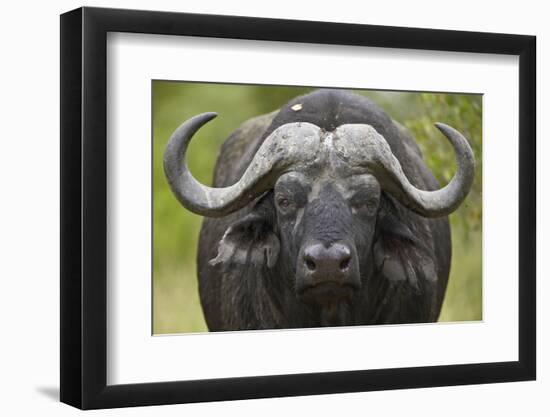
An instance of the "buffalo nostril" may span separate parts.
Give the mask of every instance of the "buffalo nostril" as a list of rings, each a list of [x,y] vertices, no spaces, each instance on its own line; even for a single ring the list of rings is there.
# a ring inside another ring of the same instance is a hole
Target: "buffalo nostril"
[[[342,271],[347,269],[349,266],[351,259],[351,258],[352,257],[348,256],[342,260],[339,265],[339,266]]]
[[[314,261],[310,258],[306,258],[305,260],[306,268],[307,266],[308,270],[313,271],[316,269],[316,265]]]

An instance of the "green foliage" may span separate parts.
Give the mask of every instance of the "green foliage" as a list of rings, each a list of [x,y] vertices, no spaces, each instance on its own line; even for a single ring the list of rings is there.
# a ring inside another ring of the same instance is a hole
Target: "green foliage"
[[[205,331],[206,327],[199,302],[196,272],[196,248],[202,218],[182,208],[171,193],[165,179],[162,164],[163,151],[171,134],[185,119],[203,112],[216,111],[219,117],[201,129],[190,145],[188,159],[190,169],[199,181],[211,185],[214,164],[220,147],[229,134],[248,118],[273,111],[291,99],[313,89],[308,88],[211,84],[156,81],[152,83],[153,114],[153,310],[154,334]],[[478,165],[474,187],[464,205],[451,217],[454,251],[450,282],[440,321],[481,320],[481,96],[466,95],[357,91],[370,97],[389,113],[393,118],[409,128],[419,143],[429,167],[443,185],[454,175],[455,164],[452,148],[432,124],[437,121],[446,123],[463,132],[473,146]]]
[[[434,121],[442,122],[456,128],[468,139],[473,149],[476,161],[476,173],[472,190],[466,202],[454,213],[450,216],[453,226],[459,226],[467,239],[471,231],[481,229],[482,207],[482,105],[481,95],[466,95],[434,94],[422,93],[415,95],[415,107],[421,110],[417,117],[404,121],[405,126],[410,129],[419,144],[428,165],[441,184],[447,184],[452,178],[456,169],[456,163],[451,145],[447,142],[433,125]]]

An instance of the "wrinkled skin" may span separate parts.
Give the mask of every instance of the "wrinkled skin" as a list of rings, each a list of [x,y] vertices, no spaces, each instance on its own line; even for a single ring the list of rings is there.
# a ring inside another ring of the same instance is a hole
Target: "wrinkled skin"
[[[200,297],[208,326],[211,331],[392,323],[431,322],[438,318],[448,278],[451,252],[448,218],[427,219],[408,210],[383,190],[376,176],[368,173],[357,175],[343,162],[328,152],[322,163],[280,176],[272,189],[239,211],[218,219],[205,218],[201,231],[198,256]],[[440,187],[423,162],[419,149],[409,134],[366,98],[332,90],[321,90],[292,101],[278,112],[252,119],[235,131],[223,145],[216,167],[214,186],[224,187],[238,180],[265,138],[279,126],[294,122],[310,122],[330,133],[342,124],[363,123],[373,126],[387,141],[410,181],[419,188],[431,191]],[[336,260],[330,264],[322,263],[328,253]],[[301,103],[301,111],[292,111],[292,105]]]
[[[349,320],[350,308],[355,291],[359,291],[362,285],[360,271],[368,270],[370,257],[357,255],[370,253],[375,229],[376,217],[380,196],[380,188],[375,178],[369,175],[341,177],[333,178],[333,168],[328,168],[321,178],[309,179],[303,175],[291,173],[280,178],[275,187],[274,193],[281,244],[281,253],[282,263],[295,266],[288,273],[290,284],[295,286],[298,299],[309,305],[311,309],[318,311],[321,325],[331,325],[344,324]],[[315,259],[309,263],[305,260],[308,250],[319,246],[322,253],[335,246],[340,244],[345,254],[341,263],[345,264],[346,277],[340,280],[322,273],[319,279],[309,278],[308,274],[313,275],[319,268],[319,261]]]

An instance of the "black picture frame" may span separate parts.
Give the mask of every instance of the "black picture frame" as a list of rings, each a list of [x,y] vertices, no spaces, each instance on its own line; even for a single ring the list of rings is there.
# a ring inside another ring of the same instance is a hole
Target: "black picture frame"
[[[61,15],[61,351],[61,401],[79,408],[88,409],[304,395],[533,380],[536,376],[536,121],[536,38],[532,36],[287,20],[147,11],[93,8],[84,7]],[[120,32],[343,45],[500,54],[519,56],[519,293],[519,361],[505,362],[266,376],[119,385],[107,385],[107,271],[106,265],[107,223],[107,180],[106,41],[108,32]]]

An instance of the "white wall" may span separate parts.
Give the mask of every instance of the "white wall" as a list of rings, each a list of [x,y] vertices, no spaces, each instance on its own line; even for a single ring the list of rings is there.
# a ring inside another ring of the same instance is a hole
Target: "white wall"
[[[5,415],[41,414],[72,415],[77,411],[57,402],[58,382],[58,360],[59,188],[59,144],[59,13],[81,6],[79,2],[64,0],[51,5],[46,2],[6,2],[2,6],[0,63],[1,164],[0,234],[3,288],[0,306],[2,337],[0,360],[0,407]],[[464,0],[447,4],[441,1],[380,1],[371,3],[354,1],[312,2],[283,1],[269,2],[238,0],[207,0],[188,2],[162,0],[104,1],[87,0],[87,6],[100,6],[334,21],[388,25],[533,34],[538,35],[539,213],[550,210],[549,191],[543,192],[544,180],[549,180],[550,168],[541,166],[542,156],[550,150],[540,138],[549,136],[550,129],[542,123],[543,110],[547,110],[550,94],[548,80],[541,76],[549,73],[550,33],[543,2],[525,0],[509,6],[503,1],[486,4],[478,1]],[[301,412],[328,415],[347,413],[424,416],[507,415],[549,415],[550,367],[548,359],[550,304],[541,302],[550,295],[548,279],[550,268],[539,263],[539,326],[539,361],[537,382],[366,393],[174,406],[104,411],[98,414],[145,415],[207,415],[222,413],[229,415],[275,415]],[[539,215],[539,260],[549,251],[549,221]]]

